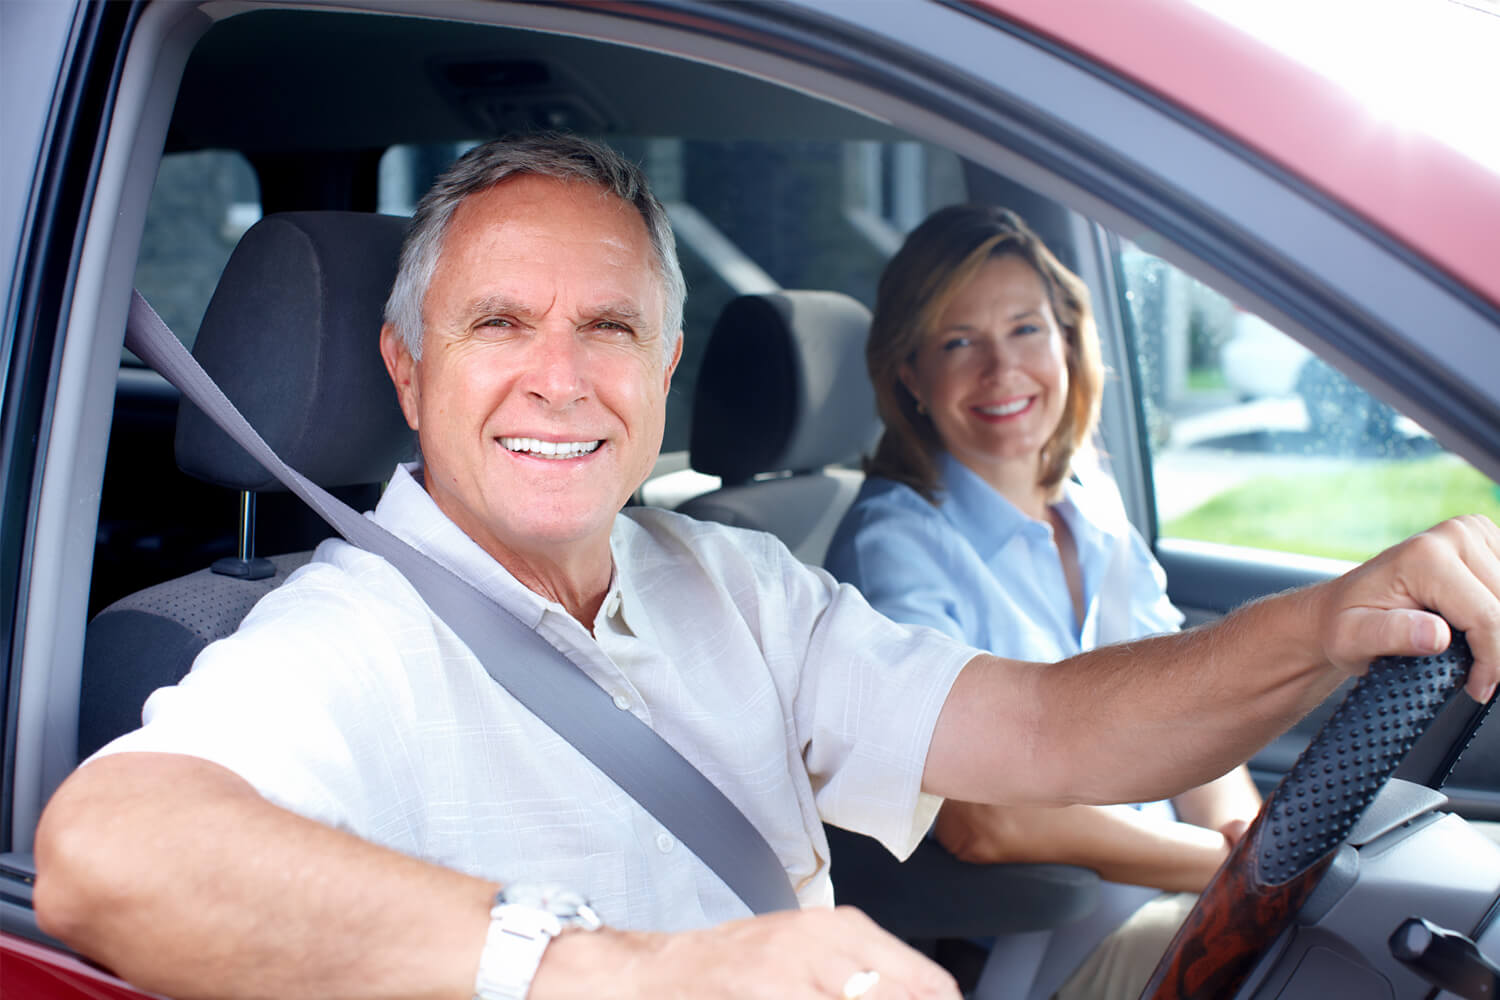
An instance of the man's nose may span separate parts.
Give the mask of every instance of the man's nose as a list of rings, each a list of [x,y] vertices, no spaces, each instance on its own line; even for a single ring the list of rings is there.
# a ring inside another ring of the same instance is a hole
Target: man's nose
[[[528,395],[540,402],[557,407],[570,405],[587,395],[585,346],[572,328],[547,326],[536,331],[525,360],[525,370],[522,375],[521,386]]]

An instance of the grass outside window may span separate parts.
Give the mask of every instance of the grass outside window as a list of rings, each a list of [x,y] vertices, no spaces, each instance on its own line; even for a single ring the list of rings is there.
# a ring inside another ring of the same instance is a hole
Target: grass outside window
[[[1293,477],[1278,475],[1256,478],[1229,489],[1182,516],[1161,525],[1161,536],[1221,543],[1355,561],[1360,561],[1450,516],[1479,512],[1500,523],[1500,487],[1464,462],[1450,455],[1403,462],[1383,462]]]

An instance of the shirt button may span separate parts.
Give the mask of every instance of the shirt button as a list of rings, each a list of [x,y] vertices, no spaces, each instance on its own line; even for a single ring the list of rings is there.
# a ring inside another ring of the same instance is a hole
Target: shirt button
[[[619,710],[629,710],[631,704],[629,698],[623,694],[616,694],[613,698],[613,703]]]
[[[618,613],[621,604],[621,600],[619,594],[614,594],[608,600],[605,607],[606,616],[613,616]]]
[[[673,837],[665,832],[660,832],[656,838],[656,843],[658,848],[661,853],[669,853],[675,845],[675,841]]]

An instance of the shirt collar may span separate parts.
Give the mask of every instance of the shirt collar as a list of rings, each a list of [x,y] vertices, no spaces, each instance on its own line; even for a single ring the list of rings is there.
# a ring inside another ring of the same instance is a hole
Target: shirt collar
[[[1031,519],[996,489],[949,453],[943,452],[937,456],[940,480],[939,509],[984,559],[992,558],[1015,537],[1024,533],[1038,539],[1051,539],[1051,525]],[[1067,521],[1080,550],[1108,547],[1120,530],[1108,515],[1107,506],[1070,476],[1063,484],[1063,496],[1055,506]]]
[[[629,633],[639,638],[655,641],[645,603],[637,590],[635,575],[628,571],[633,562],[627,552],[630,542],[629,535],[642,529],[629,517],[621,516],[616,519],[611,531],[610,546],[614,566],[609,591],[601,608],[601,615],[615,614]]]
[[[1023,532],[1050,535],[1050,526],[1030,519],[1012,503],[969,468],[948,453],[944,452],[937,456],[940,484],[939,509],[982,558],[988,559],[1001,550],[1013,537]]]
[[[372,516],[375,521],[474,586],[534,630],[549,609],[561,610],[561,606],[524,586],[504,567],[444,514],[419,481],[420,463],[412,462],[397,467]],[[610,594],[616,591],[618,573],[612,572]]]

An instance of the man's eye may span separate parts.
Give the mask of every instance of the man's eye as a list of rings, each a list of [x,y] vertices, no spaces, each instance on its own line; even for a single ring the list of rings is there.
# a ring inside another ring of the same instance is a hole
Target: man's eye
[[[510,320],[503,317],[490,317],[481,321],[479,325],[483,327],[509,328],[513,325]]]

